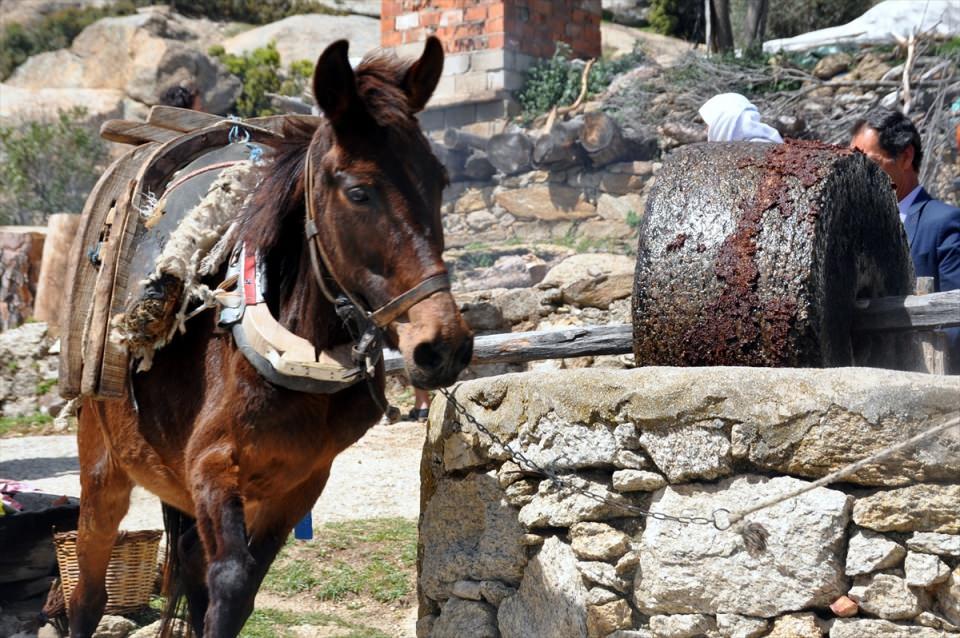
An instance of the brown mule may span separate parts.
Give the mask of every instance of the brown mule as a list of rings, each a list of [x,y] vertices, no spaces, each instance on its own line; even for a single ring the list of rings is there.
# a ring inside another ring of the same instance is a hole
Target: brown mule
[[[171,544],[168,554],[179,566],[179,583],[198,637],[236,637],[252,610],[255,594],[267,570],[296,522],[304,516],[323,490],[334,458],[380,418],[384,401],[382,366],[369,384],[361,382],[333,394],[305,394],[271,384],[255,371],[228,334],[217,328],[213,312],[192,320],[189,330],[157,353],[151,370],[133,375],[127,397],[114,401],[84,401],[78,414],[82,496],[78,543],[79,581],[68,605],[72,638],[91,637],[107,602],[103,580],[110,553],[134,483],[146,487],[164,501]],[[431,37],[420,60],[408,65],[387,57],[367,57],[354,72],[349,65],[345,40],[333,44],[318,58],[313,89],[327,120],[290,119],[242,222],[242,241],[259,251],[267,266],[267,303],[283,327],[325,349],[351,340],[312,273],[305,223],[308,194],[324,261],[323,276],[369,309],[381,308],[434,276],[445,275],[440,206],[446,175],[413,117],[429,100],[442,71],[443,53],[439,41]],[[472,336],[448,290],[442,288],[407,308],[386,327],[386,341],[400,348],[413,383],[427,389],[451,384],[472,357]]]

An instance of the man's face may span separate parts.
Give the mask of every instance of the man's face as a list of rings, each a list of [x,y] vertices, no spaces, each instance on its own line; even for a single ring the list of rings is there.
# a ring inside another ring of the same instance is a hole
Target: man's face
[[[898,200],[902,199],[912,191],[917,182],[917,175],[912,166],[914,151],[913,147],[909,146],[896,157],[890,156],[880,145],[878,132],[874,129],[864,126],[852,138],[850,147],[861,151],[870,159],[879,165],[891,178]]]

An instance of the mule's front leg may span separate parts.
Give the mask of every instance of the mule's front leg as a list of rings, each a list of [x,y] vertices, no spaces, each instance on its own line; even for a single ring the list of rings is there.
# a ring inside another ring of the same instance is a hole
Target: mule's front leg
[[[107,600],[105,581],[107,567],[120,523],[128,509],[132,482],[123,470],[113,461],[103,439],[92,405],[81,410],[78,421],[78,452],[80,467],[81,501],[77,541],[78,581],[69,601],[70,634],[71,638],[88,638],[93,635],[103,614]]]

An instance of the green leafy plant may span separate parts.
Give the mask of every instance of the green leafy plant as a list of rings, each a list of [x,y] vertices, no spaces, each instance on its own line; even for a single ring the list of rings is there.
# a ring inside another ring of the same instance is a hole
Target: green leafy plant
[[[292,63],[287,70],[283,70],[279,54],[274,41],[265,46],[243,55],[227,53],[222,46],[212,46],[208,53],[222,62],[229,72],[237,76],[242,81],[242,91],[235,106],[236,114],[242,117],[255,117],[277,114],[267,94],[272,93],[294,96],[302,94],[312,76],[313,65],[310,61],[304,60]]]
[[[335,15],[342,15],[347,12],[313,0],[171,0],[170,5],[180,13],[190,16],[201,16],[208,19],[237,21],[254,24],[267,24],[294,15],[312,13]]]
[[[581,80],[584,62],[572,60],[570,47],[564,43],[558,43],[555,54],[549,59],[534,65],[528,72],[524,86],[517,96],[523,110],[523,117],[527,122],[557,106],[562,106],[574,102],[581,89]],[[605,90],[617,75],[635,67],[643,61],[644,55],[638,48],[630,53],[615,59],[599,59],[592,67],[587,79],[587,97],[593,96]]]
[[[702,0],[651,0],[648,18],[651,29],[659,33],[691,40],[703,41],[705,32],[704,7]]]
[[[29,57],[44,52],[69,47],[78,34],[89,25],[105,17],[128,15],[134,13],[137,7],[151,4],[146,0],[119,0],[105,7],[69,8],[54,11],[33,24],[9,23],[0,32],[0,80],[6,79],[13,71]]]
[[[83,122],[86,112],[81,107],[60,113],[53,121],[35,121],[20,126],[0,127],[0,201],[0,223],[13,224],[42,224],[50,214],[65,212],[80,212],[89,191],[95,183],[107,156],[106,148],[95,131]]]
[[[642,216],[635,211],[631,209],[627,213],[625,221],[630,228],[635,230],[639,228],[642,218]]]
[[[0,436],[16,435],[21,434],[36,434],[35,428],[43,427],[50,424],[54,419],[50,416],[39,412],[31,415],[12,417],[0,417]]]

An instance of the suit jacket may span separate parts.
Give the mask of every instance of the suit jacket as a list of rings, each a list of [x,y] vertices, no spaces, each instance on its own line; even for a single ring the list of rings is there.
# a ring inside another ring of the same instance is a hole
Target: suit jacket
[[[934,277],[934,290],[938,292],[960,288],[960,209],[933,199],[922,187],[909,209],[904,223],[916,275]],[[946,330],[950,343],[950,367],[953,372],[960,372],[960,328]]]

